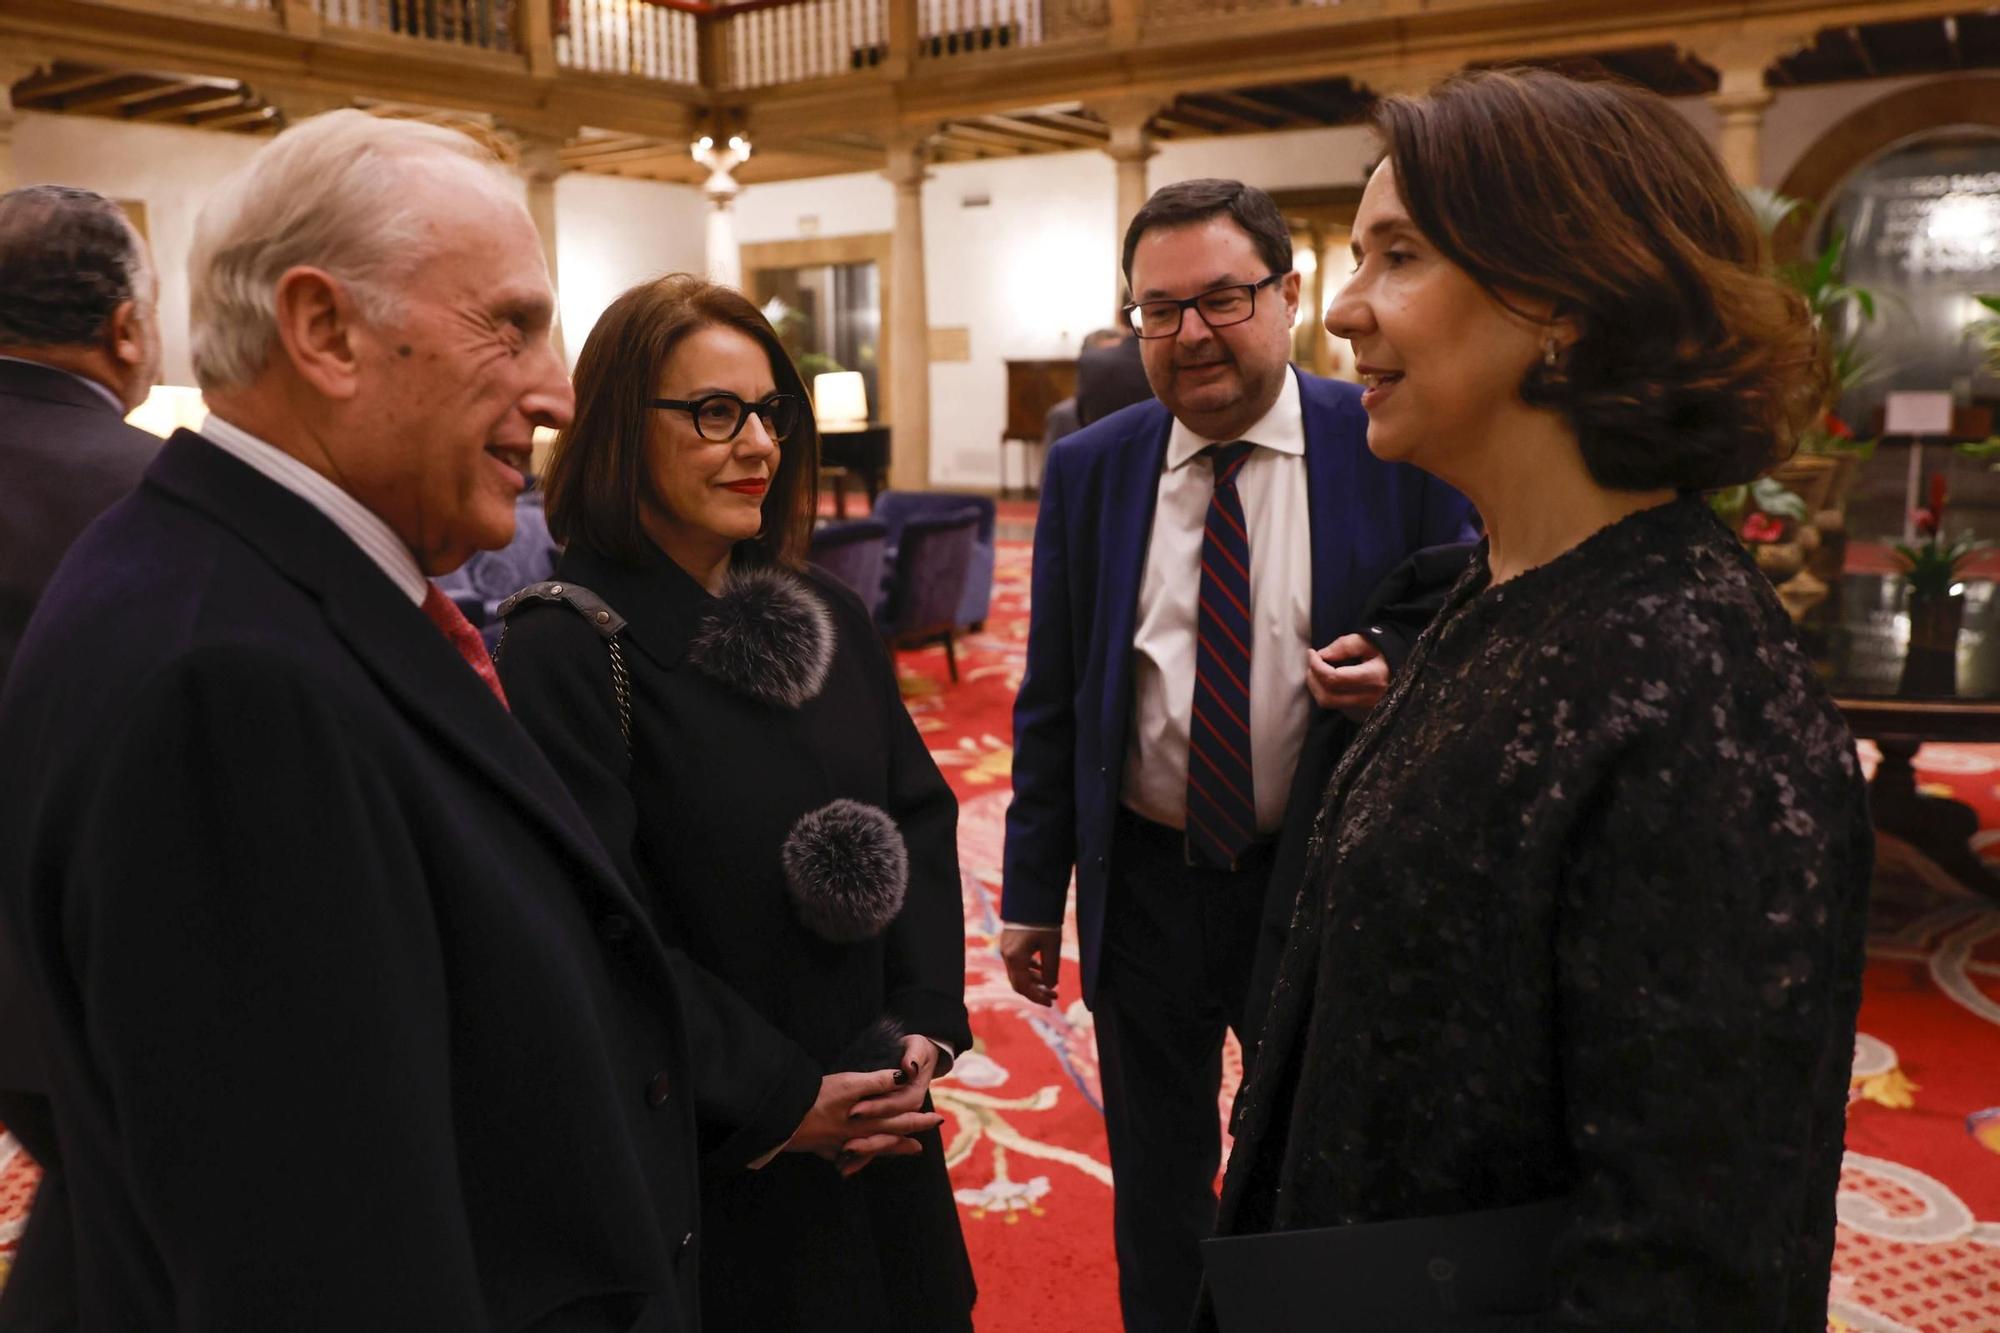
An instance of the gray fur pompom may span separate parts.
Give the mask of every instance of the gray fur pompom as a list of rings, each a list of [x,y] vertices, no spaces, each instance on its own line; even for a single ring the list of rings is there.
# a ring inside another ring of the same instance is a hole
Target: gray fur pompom
[[[734,570],[689,647],[688,658],[698,669],[741,694],[777,707],[798,708],[818,695],[825,684],[833,656],[835,636],[829,608],[799,579],[786,571],[766,568]]]
[[[789,893],[804,924],[821,937],[836,943],[855,943],[878,935],[900,911],[906,895],[909,857],[901,834],[892,818],[878,807],[842,798],[801,817],[787,836],[780,853]]]

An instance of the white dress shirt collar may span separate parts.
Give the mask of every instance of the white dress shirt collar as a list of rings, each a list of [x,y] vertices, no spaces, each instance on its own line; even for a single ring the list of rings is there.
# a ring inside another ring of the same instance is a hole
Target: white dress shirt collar
[[[415,604],[422,605],[431,585],[409,550],[383,520],[326,477],[285,452],[211,413],[206,419],[199,433],[209,442],[311,504],[345,533]]]
[[[90,377],[48,363],[20,357],[0,356],[0,361],[30,365],[68,376],[101,395],[122,419],[128,411],[118,396],[102,383]]]
[[[1244,433],[1233,438],[1284,453],[1303,457],[1305,444],[1302,403],[1296,372],[1288,365],[1280,393],[1270,410]],[[1170,471],[1187,464],[1211,444],[1231,442],[1211,440],[1199,435],[1176,418],[1170,432],[1165,466]]]

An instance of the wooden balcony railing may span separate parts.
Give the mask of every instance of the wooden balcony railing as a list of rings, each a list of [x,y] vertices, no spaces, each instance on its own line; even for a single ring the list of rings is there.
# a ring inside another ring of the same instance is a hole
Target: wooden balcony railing
[[[757,88],[845,74],[877,66],[888,51],[889,30],[886,0],[805,0],[801,3],[767,6],[719,16],[712,20],[725,25],[728,56],[727,80],[732,89]]]
[[[1043,39],[1043,0],[918,0],[918,57],[944,59],[1025,46],[1040,45]]]
[[[1233,14],[1267,12],[1297,9],[1330,8],[1339,6],[1343,0],[1145,0],[1145,14],[1148,21],[1169,22],[1224,19]]]
[[[317,9],[326,24],[393,34],[417,40],[499,52],[518,51],[517,0],[317,0]]]
[[[876,72],[894,79],[928,70],[943,74],[1040,48],[1133,47],[1152,33],[1172,33],[1176,42],[1192,40],[1198,23],[1240,14],[1337,9],[1344,0],[142,0],[150,8],[177,8],[237,24],[262,21],[312,40],[391,42],[413,52],[461,52],[475,67],[494,68],[494,57],[508,57],[537,79],[568,72],[647,80],[718,92],[737,92]],[[1468,8],[1502,0],[1451,0]]]
[[[696,14],[686,9],[665,7],[642,0],[569,0],[557,10],[554,45],[558,65],[586,72],[626,75],[668,82],[694,84],[699,82],[700,32]]]

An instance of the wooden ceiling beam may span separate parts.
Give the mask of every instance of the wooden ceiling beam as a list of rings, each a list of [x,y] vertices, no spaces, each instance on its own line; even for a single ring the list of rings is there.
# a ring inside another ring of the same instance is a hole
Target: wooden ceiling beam
[[[245,105],[247,95],[243,89],[221,89],[205,87],[162,90],[162,97],[144,99],[121,107],[121,114],[129,118],[141,120],[173,120],[192,116],[224,107]]]
[[[687,150],[663,142],[647,145],[636,145],[616,150],[584,156],[578,154],[574,148],[564,148],[560,159],[565,167],[583,169],[651,161],[677,160],[687,158]]]
[[[1256,116],[1276,117],[1280,124],[1262,127],[1269,129],[1315,127],[1321,124],[1319,120],[1308,119],[1297,112],[1264,97],[1244,92],[1218,92],[1203,94],[1206,100]]]
[[[48,74],[32,76],[16,85],[13,96],[16,103],[42,98],[57,97],[92,87],[119,77],[118,71],[95,69],[59,73],[53,68]]]
[[[1192,96],[1179,99],[1173,109],[1174,117],[1184,119],[1192,116],[1197,121],[1207,121],[1212,126],[1227,131],[1250,132],[1266,132],[1273,128],[1265,124],[1208,104],[1207,99],[1214,94],[1203,94],[1198,97]]]
[[[1053,127],[1071,130],[1102,140],[1108,140],[1109,126],[1099,119],[1078,114],[1053,111],[1042,111],[1033,113],[1038,120]]]
[[[1844,30],[1847,39],[1868,77],[1878,77],[1879,73],[1874,58],[1858,25],[1848,25]]]
[[[1103,134],[1094,134],[1016,117],[995,115],[980,118],[979,123],[1020,137],[1037,139],[1072,148],[1100,148],[1108,141],[1108,129]]]
[[[944,132],[946,136],[964,143],[1007,150],[1021,155],[1040,151],[1037,145],[1027,143],[1017,137],[995,131],[981,129],[976,126],[956,122],[947,126]]]
[[[203,129],[228,130],[253,122],[264,122],[277,123],[280,118],[275,108],[267,106],[255,106],[221,110],[189,117],[189,122]]]
[[[565,153],[585,154],[596,151],[618,151],[653,144],[661,144],[668,141],[650,136],[617,134],[572,138],[566,142],[563,149]]]
[[[143,75],[125,75],[111,80],[87,92],[55,99],[58,109],[66,113],[87,115],[100,113],[129,101],[161,91],[163,86],[159,80]],[[182,85],[171,85],[169,91]]]
[[[861,169],[881,168],[886,161],[885,150],[881,146],[840,140],[809,138],[793,142],[784,146],[802,156],[826,158],[852,164]]]

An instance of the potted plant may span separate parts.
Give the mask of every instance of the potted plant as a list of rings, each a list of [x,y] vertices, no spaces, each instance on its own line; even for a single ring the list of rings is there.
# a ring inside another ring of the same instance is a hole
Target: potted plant
[[[1809,569],[1820,581],[1838,580],[1846,554],[1845,508],[1860,468],[1874,453],[1875,439],[1859,439],[1833,409],[1841,395],[1877,376],[1877,364],[1858,348],[1858,328],[1876,318],[1877,304],[1873,291],[1845,281],[1845,236],[1836,236],[1816,255],[1775,267],[1775,275],[1803,298],[1826,344],[1833,369],[1828,397],[1818,421],[1801,436],[1797,453],[1771,475],[1807,499],[1811,524],[1821,538],[1809,556]],[[1767,240],[1803,206],[1803,201],[1754,186],[1743,193]]]
[[[1944,528],[1949,484],[1941,471],[1930,476],[1927,507],[1916,510],[1912,516],[1920,542],[1896,544],[1895,551],[1903,567],[1901,577],[1909,592],[1909,642],[1900,687],[1903,694],[1950,695],[1956,692],[1956,653],[1963,615],[1962,569],[1969,557],[1985,545],[1967,536],[1947,537]]]

